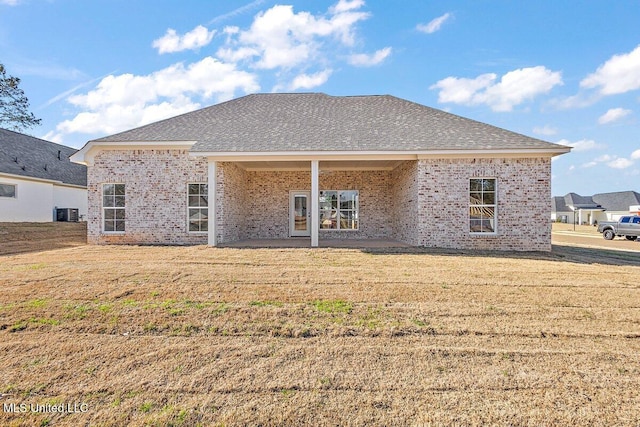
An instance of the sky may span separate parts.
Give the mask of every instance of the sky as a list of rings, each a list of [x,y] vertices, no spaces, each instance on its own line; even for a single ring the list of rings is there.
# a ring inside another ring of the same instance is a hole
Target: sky
[[[560,196],[572,191],[582,195],[640,189],[640,0],[595,1],[553,0],[529,1],[469,0],[463,1],[313,0],[198,1],[194,0],[0,0],[0,59],[11,76],[19,77],[32,111],[43,123],[24,133],[77,148],[94,139],[252,93],[291,92],[321,92],[336,96],[388,94],[540,139],[573,147],[572,152],[555,158],[552,163],[552,194]]]

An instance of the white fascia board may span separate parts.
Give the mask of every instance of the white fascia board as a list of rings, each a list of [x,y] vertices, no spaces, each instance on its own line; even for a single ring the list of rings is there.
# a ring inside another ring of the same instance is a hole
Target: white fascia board
[[[533,157],[552,157],[569,152],[572,147],[558,147],[560,148],[492,150],[441,150],[402,152],[394,151],[349,151],[339,152],[319,151],[295,152],[190,152],[190,156],[210,158],[210,160],[235,162],[240,161],[278,161],[341,160],[410,160],[440,158],[501,158],[508,157],[512,158]]]
[[[189,148],[194,145],[196,141],[137,141],[115,142],[103,141],[105,142],[91,141],[84,146],[70,157],[71,162],[87,165],[91,165],[96,154],[101,151],[108,150],[125,150],[158,149],[182,149]]]
[[[446,158],[523,158],[546,157],[552,157],[570,152],[572,147],[561,147],[559,148],[529,149],[507,149],[485,150],[478,151],[476,150],[437,150],[426,152],[422,152],[417,155],[419,159]]]
[[[240,161],[288,161],[335,160],[417,160],[416,153],[380,152],[310,152],[189,152],[190,155],[196,157],[207,157],[212,160],[237,162]]]
[[[55,186],[66,187],[81,189],[87,190],[87,187],[79,185],[66,183],[58,180],[53,180],[42,178],[32,177],[28,176],[5,173],[0,173],[0,178],[5,177],[10,179],[37,182],[51,184]]]
[[[64,184],[60,181],[34,177],[5,173],[0,173],[0,178],[4,177],[12,179],[19,180],[38,182],[51,184],[55,185],[59,185]],[[84,188],[86,187],[81,187]]]

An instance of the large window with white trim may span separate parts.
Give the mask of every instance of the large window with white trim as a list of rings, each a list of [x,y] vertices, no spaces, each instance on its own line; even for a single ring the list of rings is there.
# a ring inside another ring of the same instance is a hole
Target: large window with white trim
[[[121,233],[125,232],[125,184],[109,183],[111,184],[103,184],[102,200],[103,212],[103,231],[107,233]]]
[[[208,232],[208,185],[203,183],[190,183],[188,186],[188,228],[189,232]]]
[[[16,185],[14,184],[6,184],[0,183],[0,197],[11,198],[16,198]]]
[[[359,226],[359,194],[358,190],[325,190],[319,192],[320,225],[320,229],[327,230],[358,230]]]
[[[472,233],[496,233],[496,217],[497,205],[496,178],[474,178],[470,180],[470,190],[469,195],[470,199],[469,216],[469,231]]]

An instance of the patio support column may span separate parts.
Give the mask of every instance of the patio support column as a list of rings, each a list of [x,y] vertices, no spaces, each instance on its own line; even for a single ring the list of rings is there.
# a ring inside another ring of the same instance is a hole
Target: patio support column
[[[319,209],[318,205],[319,201],[319,160],[311,160],[311,193],[310,197],[311,219],[311,247],[318,247],[319,243],[318,241],[319,225]]]
[[[216,201],[217,189],[217,162],[209,159],[208,166],[208,246],[217,246],[217,234],[216,219],[217,205]]]

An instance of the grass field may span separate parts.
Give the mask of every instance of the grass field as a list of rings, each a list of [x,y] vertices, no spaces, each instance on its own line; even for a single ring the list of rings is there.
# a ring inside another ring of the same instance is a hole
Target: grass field
[[[159,425],[515,425],[639,425],[640,414],[640,257],[633,253],[557,246],[551,254],[506,254],[434,250],[280,249],[245,249],[194,247],[87,246],[77,241],[55,249],[31,248],[29,252],[0,255],[0,413],[0,425]],[[76,413],[30,412],[30,405],[63,405]],[[25,404],[26,412],[10,412],[11,404]]]

